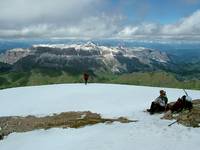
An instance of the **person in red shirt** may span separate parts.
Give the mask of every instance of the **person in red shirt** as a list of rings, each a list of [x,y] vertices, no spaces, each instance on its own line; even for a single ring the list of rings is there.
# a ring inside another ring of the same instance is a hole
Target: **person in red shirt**
[[[89,77],[89,74],[85,72],[83,76],[85,83],[85,85],[87,85]]]

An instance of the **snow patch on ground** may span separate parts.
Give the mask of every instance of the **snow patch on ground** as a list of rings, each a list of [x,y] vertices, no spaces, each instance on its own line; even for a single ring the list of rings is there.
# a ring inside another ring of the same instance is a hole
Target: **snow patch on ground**
[[[47,115],[50,113],[57,113],[69,111],[85,111],[89,110],[95,112],[100,113],[104,116],[113,117],[126,116],[130,116],[131,113],[141,111],[148,107],[152,101],[158,96],[160,89],[164,89],[167,93],[169,101],[175,101],[179,97],[180,97],[185,93],[180,89],[158,88],[147,87],[141,86],[117,85],[107,84],[90,84],[86,85],[82,84],[61,84],[57,85],[37,86],[29,87],[13,88],[4,90],[0,90],[0,116],[24,115]],[[192,91],[188,90],[188,94],[192,96],[193,100],[200,97],[200,91]]]
[[[0,90],[0,116],[19,115],[46,115],[57,112],[76,111],[82,111],[89,110],[93,112],[101,113],[105,117],[110,117],[115,118],[121,116],[139,120],[140,121],[126,124],[117,123],[109,124],[99,124],[76,129],[60,129],[40,130],[23,133],[13,133],[0,142],[0,150],[36,150],[45,150],[43,149],[53,150],[57,149],[61,150],[65,149],[76,150],[112,150],[129,150],[133,149],[140,150],[161,150],[189,150],[187,149],[199,150],[200,128],[190,128],[175,124],[169,128],[168,125],[173,121],[163,120],[159,118],[163,115],[150,115],[142,111],[147,108],[148,108],[152,100],[156,98],[161,88],[122,85],[100,84],[89,84],[86,86],[83,84],[62,84],[60,85],[55,85],[15,88],[3,90]],[[184,94],[181,89],[162,88],[166,91],[170,102],[173,101]],[[187,90],[188,94],[194,99],[200,98],[200,91],[195,91]]]

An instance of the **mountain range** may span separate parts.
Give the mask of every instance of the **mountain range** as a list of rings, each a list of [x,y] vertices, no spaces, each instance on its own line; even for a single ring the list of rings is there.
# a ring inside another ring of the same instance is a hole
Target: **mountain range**
[[[14,70],[18,70],[31,69],[35,67],[49,68],[71,70],[87,71],[87,70],[108,72],[115,73],[129,73],[139,71],[149,71],[158,70],[170,65],[171,60],[167,53],[146,48],[140,47],[127,48],[123,47],[115,47],[99,46],[92,43],[87,43],[85,44],[77,44],[67,45],[63,44],[45,45],[34,45],[29,48],[18,48],[9,50],[4,53],[0,54],[0,62],[7,64]]]
[[[188,55],[181,55],[177,53],[170,53],[166,51],[143,47],[109,46],[101,45],[91,42],[85,43],[61,44],[35,44],[27,48],[16,48],[10,49],[0,54],[0,83],[2,88],[8,87],[30,85],[70,82],[81,82],[81,76],[84,72],[88,72],[91,76],[90,82],[105,82],[150,85],[159,86],[180,87],[184,84],[190,84],[185,87],[196,88],[200,87],[199,83],[200,79],[200,63],[199,59]],[[166,82],[162,81],[166,79]]]

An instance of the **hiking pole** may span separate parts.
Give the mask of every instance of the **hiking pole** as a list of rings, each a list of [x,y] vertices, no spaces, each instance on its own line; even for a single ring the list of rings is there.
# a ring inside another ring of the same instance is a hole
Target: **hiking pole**
[[[186,95],[187,97],[188,95],[188,94],[184,88],[183,90]]]
[[[188,101],[192,101],[192,99],[188,94],[184,88],[183,90],[185,93],[187,97]]]
[[[175,121],[168,125],[169,127],[178,122],[176,121],[178,120]]]

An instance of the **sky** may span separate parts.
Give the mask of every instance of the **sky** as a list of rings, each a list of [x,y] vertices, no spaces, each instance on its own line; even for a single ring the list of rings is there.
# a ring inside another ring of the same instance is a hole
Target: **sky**
[[[107,38],[130,39],[146,39],[150,38],[171,39],[200,39],[200,0],[0,0],[0,39],[9,38]]]

